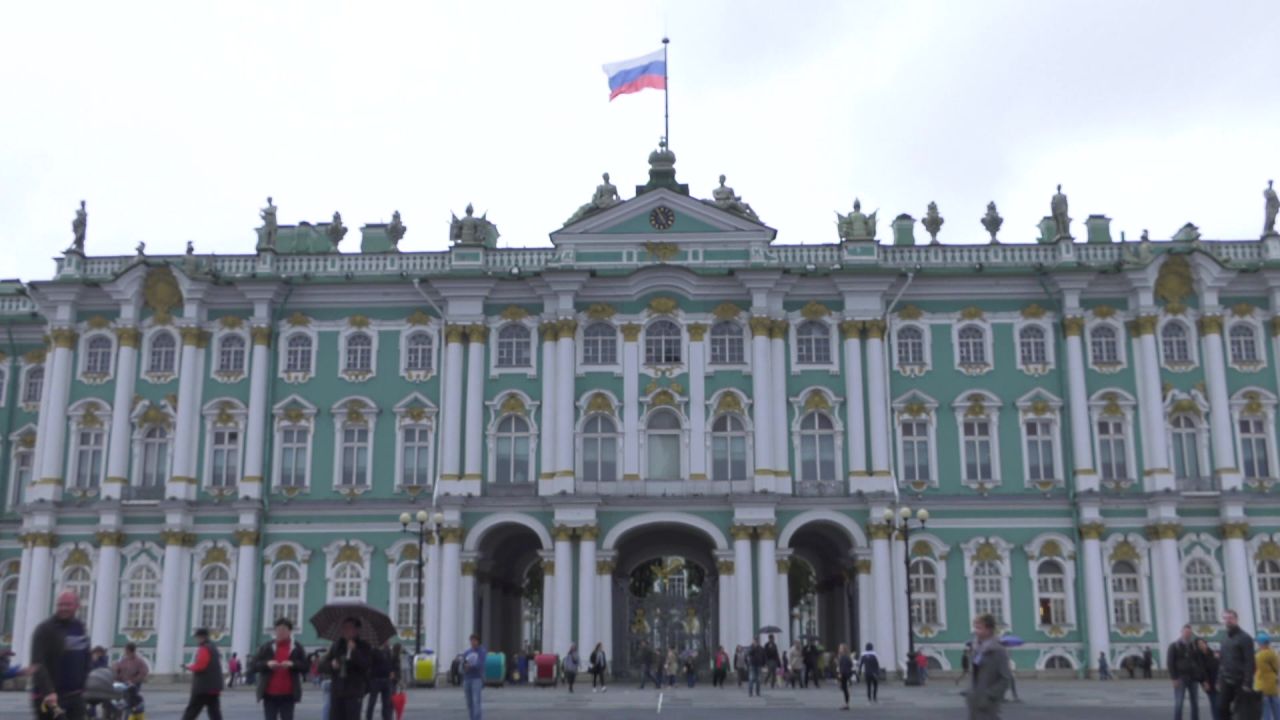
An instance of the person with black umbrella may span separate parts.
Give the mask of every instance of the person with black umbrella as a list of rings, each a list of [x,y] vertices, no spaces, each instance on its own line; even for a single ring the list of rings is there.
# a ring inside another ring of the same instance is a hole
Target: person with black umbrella
[[[342,637],[335,641],[321,663],[322,668],[332,676],[331,693],[331,703],[329,720],[359,720],[362,701],[368,690],[368,676],[371,664],[372,649],[369,643],[359,637],[363,623],[359,618],[353,616],[343,619],[341,627]]]

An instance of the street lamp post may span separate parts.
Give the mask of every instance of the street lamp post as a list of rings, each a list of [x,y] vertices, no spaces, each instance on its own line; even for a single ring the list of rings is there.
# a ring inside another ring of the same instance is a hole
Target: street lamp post
[[[418,542],[415,621],[415,656],[422,653],[422,644],[424,603],[425,547],[427,538],[431,535],[435,535],[437,540],[444,522],[443,513],[437,512],[432,516],[425,510],[420,510],[413,516],[406,512],[399,516],[402,532],[416,534]],[[411,520],[416,522],[416,528],[410,529]]]
[[[916,661],[912,613],[912,595],[910,574],[911,556],[910,552],[909,535],[911,528],[912,513],[909,507],[901,506],[895,515],[893,508],[885,508],[883,515],[884,520],[891,530],[895,529],[902,535],[904,554],[907,630],[908,641],[906,685],[913,686],[922,684]],[[919,509],[914,516],[922,530],[925,526],[930,515],[926,509]]]

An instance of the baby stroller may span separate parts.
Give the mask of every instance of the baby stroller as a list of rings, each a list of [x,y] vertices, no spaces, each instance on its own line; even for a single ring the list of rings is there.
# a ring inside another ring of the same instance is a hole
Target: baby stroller
[[[143,720],[145,708],[138,686],[115,681],[113,672],[107,668],[99,668],[90,672],[86,682],[84,696],[87,706],[101,708],[100,717],[104,720]]]

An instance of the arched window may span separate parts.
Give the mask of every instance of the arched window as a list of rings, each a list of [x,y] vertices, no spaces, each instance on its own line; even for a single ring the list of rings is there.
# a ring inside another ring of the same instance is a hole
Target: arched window
[[[1187,364],[1191,363],[1191,354],[1187,328],[1182,322],[1172,321],[1165,324],[1161,332],[1162,351],[1165,363],[1170,365]]]
[[[311,337],[303,333],[295,333],[288,338],[286,345],[286,354],[285,371],[289,373],[309,373],[312,365],[312,342]]]
[[[75,479],[75,486],[81,489],[98,488],[104,468],[105,444],[105,431],[100,427],[81,426],[75,433],[75,448],[76,456]]]
[[[910,609],[912,626],[923,625],[938,626],[940,622],[938,594],[938,578],[936,569],[931,561],[923,559],[916,559],[911,562],[910,569],[911,605]]]
[[[1259,626],[1273,626],[1280,623],[1280,562],[1269,559],[1257,563],[1257,572],[1256,576],[1259,612]]]
[[[812,411],[800,419],[800,446],[799,450],[800,478],[802,482],[834,481],[836,477],[836,456],[835,445],[836,437],[834,425],[830,417],[824,413],[817,411]]]
[[[1218,597],[1215,574],[1209,562],[1202,558],[1195,558],[1186,563],[1183,574],[1188,620],[1192,625],[1211,625],[1219,622]]]
[[[1229,344],[1232,363],[1239,365],[1251,365],[1259,362],[1258,344],[1253,326],[1243,322],[1238,322],[1232,326],[1229,332]]]
[[[80,603],[75,616],[84,622],[89,616],[89,604],[92,598],[92,578],[89,568],[78,565],[65,570],[60,587],[75,594],[79,599]]]
[[[84,363],[84,371],[86,375],[102,377],[110,374],[112,358],[112,342],[108,337],[101,335],[95,335],[87,341]]]
[[[602,366],[614,365],[618,363],[617,351],[617,331],[611,324],[604,322],[593,322],[585,328],[583,338],[583,365]]]
[[[525,326],[514,323],[507,323],[498,332],[496,363],[497,367],[510,368],[531,367],[531,353],[530,330]]]
[[[19,579],[16,574],[7,577],[0,584],[0,632],[12,636],[15,630],[15,620],[16,616],[18,585]]]
[[[1096,423],[1099,452],[1099,470],[1103,480],[1114,481],[1131,479],[1127,463],[1127,442],[1123,420],[1118,418],[1103,418]]]
[[[712,480],[747,480],[747,433],[745,424],[742,418],[736,415],[726,413],[714,418],[711,429],[712,457]]]
[[[499,484],[526,483],[530,481],[530,457],[531,435],[529,423],[524,418],[516,415],[509,415],[499,420],[495,437],[496,469],[494,481]]]
[[[586,419],[583,427],[582,446],[583,479],[590,482],[611,481],[617,479],[617,454],[618,436],[616,424],[612,417],[601,414],[593,414]]]
[[[1041,626],[1060,626],[1068,623],[1065,574],[1062,565],[1055,560],[1048,560],[1041,563],[1037,569],[1038,613],[1038,621]]]
[[[212,630],[225,630],[229,628],[230,576],[226,567],[222,565],[211,565],[202,572],[200,583],[199,614],[200,626]]]
[[[1100,325],[1093,328],[1090,332],[1090,349],[1092,361],[1095,366],[1104,366],[1115,365],[1119,363],[1119,348],[1116,329],[1108,325]]]
[[[902,367],[917,367],[925,364],[924,336],[922,331],[919,327],[907,326],[899,329],[896,334],[896,350],[898,365]]]
[[[406,339],[405,370],[411,372],[430,372],[433,368],[433,340],[431,335],[424,331],[418,331],[410,334]]]
[[[144,564],[133,568],[125,579],[124,588],[124,626],[121,630],[154,631],[156,627],[156,614],[159,597],[159,579],[155,570],[149,565]]]
[[[728,320],[718,322],[712,326],[710,333],[710,365],[740,365],[745,363],[745,346],[742,326],[735,321]]]
[[[667,410],[658,410],[649,416],[646,426],[646,444],[648,465],[647,469],[648,479],[655,480],[678,480],[681,475],[681,422],[674,412]]]
[[[169,432],[162,426],[156,425],[150,427],[145,431],[142,442],[141,463],[141,485],[145,487],[162,487],[168,479],[170,441]]]
[[[985,341],[985,331],[977,325],[967,325],[959,329],[957,336],[959,364],[963,366],[979,366],[987,364]]]
[[[44,370],[43,366],[31,367],[26,372],[22,395],[22,403],[30,405],[39,404],[41,399],[44,374]]]
[[[1048,365],[1048,354],[1046,336],[1043,328],[1037,325],[1027,325],[1019,330],[1019,349],[1020,361],[1023,366]]]
[[[1053,655],[1046,659],[1043,667],[1047,670],[1072,670],[1074,668],[1070,660],[1066,657],[1062,655]]]
[[[1269,446],[1269,439],[1265,419],[1258,417],[1241,417],[1238,423],[1239,437],[1241,446],[1244,476],[1249,479],[1261,479],[1273,477],[1270,467]]]
[[[299,570],[292,564],[282,564],[274,569],[271,576],[271,611],[270,615],[271,621],[281,618],[287,618],[296,625],[300,622],[301,611],[302,585]]]
[[[1184,485],[1183,489],[1205,489],[1200,487],[1204,479],[1201,473],[1198,437],[1199,431],[1196,421],[1187,414],[1177,414],[1170,421],[1175,478]]]
[[[830,329],[828,325],[824,323],[810,320],[802,323],[796,328],[796,363],[803,365],[825,365],[831,363],[832,354],[831,350]]]
[[[346,337],[345,370],[349,372],[370,372],[372,368],[372,348],[373,342],[371,336],[363,332],[355,332]]]
[[[240,431],[233,427],[216,427],[213,431],[209,450],[211,455],[210,474],[209,485],[216,487],[231,487],[238,482],[239,464]]]
[[[681,332],[676,323],[668,320],[657,320],[647,326],[645,333],[645,363],[649,365],[666,365],[677,364],[681,362]]]
[[[239,335],[229,334],[219,340],[217,372],[223,374],[242,374],[245,369],[245,340]]]
[[[333,569],[331,598],[333,601],[354,600],[363,600],[365,591],[365,580],[363,568],[358,564],[349,561],[340,563]]]
[[[394,610],[395,625],[400,628],[411,628],[416,626],[417,608],[417,593],[418,569],[416,561],[401,564],[396,574],[396,602]]]
[[[1112,624],[1118,628],[1138,626],[1142,624],[1140,581],[1140,576],[1134,564],[1129,561],[1123,560],[1115,562],[1112,566],[1111,578],[1112,600]]]
[[[987,560],[977,562],[972,571],[973,602],[975,616],[990,614],[994,616],[999,624],[1005,624],[1006,618],[1004,604],[1004,578],[998,562]]]
[[[175,372],[177,343],[173,334],[168,332],[159,332],[152,338],[148,362],[148,372],[158,374],[171,374]]]

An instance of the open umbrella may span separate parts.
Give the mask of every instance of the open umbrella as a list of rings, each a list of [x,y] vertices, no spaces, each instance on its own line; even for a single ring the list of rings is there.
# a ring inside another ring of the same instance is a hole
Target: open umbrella
[[[758,635],[769,634],[779,634],[783,631],[778,626],[768,625],[760,628],[757,633]]]
[[[1017,636],[1012,634],[1007,634],[1001,637],[1000,642],[1004,647],[1018,647],[1024,645],[1024,640]]]
[[[343,621],[350,616],[361,620],[360,637],[376,647],[398,634],[390,618],[382,611],[367,604],[358,602],[335,602],[327,604],[310,617],[310,621],[320,637],[329,640],[338,640],[341,636]]]

